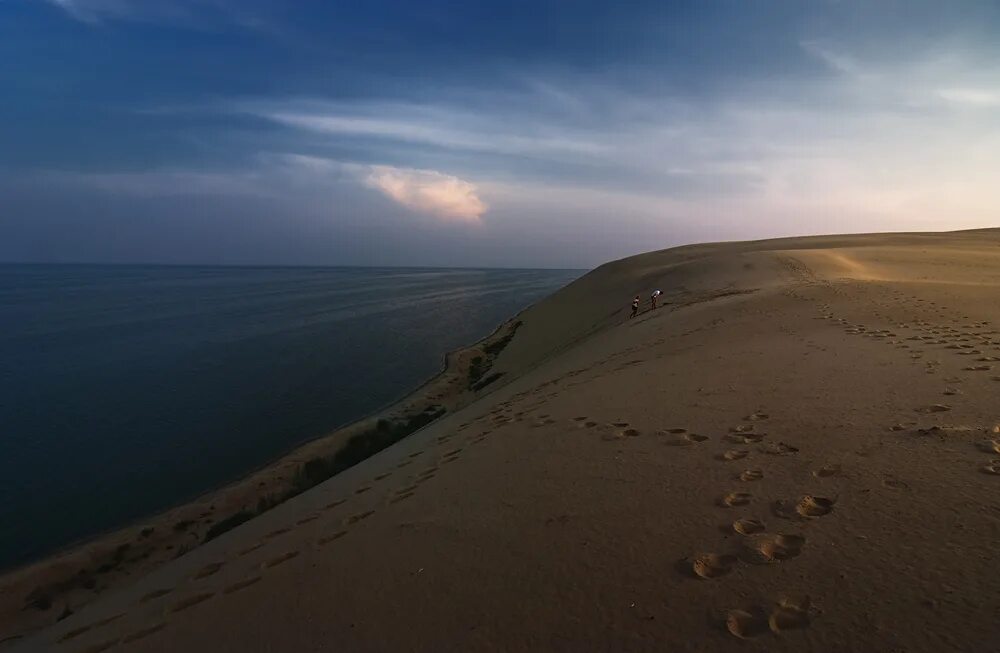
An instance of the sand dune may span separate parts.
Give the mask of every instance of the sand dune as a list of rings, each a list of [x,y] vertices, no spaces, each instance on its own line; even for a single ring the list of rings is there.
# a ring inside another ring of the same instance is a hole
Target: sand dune
[[[189,553],[107,593],[54,626],[6,643],[11,651],[430,651],[453,650],[886,651],[1000,651],[1000,601],[996,553],[1000,535],[1000,230],[955,233],[840,236],[699,245],[646,254],[604,265],[520,315],[522,326],[492,366],[504,375],[485,396],[333,478]],[[627,320],[629,299],[662,288],[667,305]]]

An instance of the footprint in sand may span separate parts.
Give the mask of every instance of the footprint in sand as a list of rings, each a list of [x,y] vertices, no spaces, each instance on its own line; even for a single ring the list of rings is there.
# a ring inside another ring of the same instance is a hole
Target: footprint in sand
[[[150,592],[143,596],[139,601],[140,604],[148,602],[162,597],[172,592],[172,589],[159,589]]]
[[[765,529],[765,524],[760,520],[749,518],[736,519],[732,524],[732,530],[741,535],[752,535],[763,532]]]
[[[724,439],[731,443],[740,444],[754,444],[762,441],[766,434],[760,433],[728,433]]]
[[[298,556],[301,553],[298,551],[289,551],[280,555],[270,559],[263,563],[263,567],[268,568],[272,568],[284,563]]]
[[[771,534],[762,533],[760,534],[752,535],[746,545],[746,561],[757,564],[763,564],[783,561],[796,557],[800,554],[805,542],[805,538],[797,535]]]
[[[794,600],[786,598],[781,599],[769,616],[768,623],[772,632],[779,634],[785,631],[806,628],[810,623],[810,602],[808,597],[802,600]]]
[[[968,366],[963,368],[963,370],[968,371],[988,371],[992,369],[990,365],[977,365],[973,366]]]
[[[740,473],[738,477],[739,481],[749,482],[756,481],[762,479],[764,475],[762,471],[757,469],[748,469]]]
[[[992,475],[1000,475],[1000,459],[995,459],[990,461],[990,462],[983,466],[982,471],[985,473]]]
[[[740,492],[730,492],[719,499],[719,504],[724,507],[733,507],[744,506],[750,503],[752,496],[750,493]]]
[[[665,436],[665,444],[672,446],[688,446],[709,440],[707,436],[687,432],[686,429],[678,428],[674,428],[656,432],[657,436]]]
[[[347,530],[340,530],[318,539],[317,542],[320,546],[324,546],[330,543],[339,539],[347,534]]]
[[[730,433],[738,433],[740,434],[753,432],[754,428],[754,425],[737,425],[729,428]]]
[[[696,576],[703,579],[711,579],[720,577],[729,573],[732,569],[737,560],[736,556],[730,555],[722,555],[711,553],[704,553],[697,555],[688,561],[690,565],[690,571]]]
[[[165,628],[167,624],[163,621],[158,623],[133,632],[122,638],[122,643],[126,644],[137,641],[155,633]]]
[[[769,414],[761,412],[756,412],[750,415],[749,415],[744,418],[747,421],[760,421],[769,419]]]
[[[323,508],[323,510],[329,510],[334,508],[346,502],[346,499],[340,499],[327,504]]]
[[[828,464],[812,472],[813,475],[820,478],[824,478],[838,476],[842,475],[842,468],[840,464]]]
[[[242,557],[247,555],[259,549],[264,546],[264,542],[259,542],[249,547],[239,551],[238,555]]]
[[[232,584],[223,589],[223,594],[227,595],[244,589],[256,583],[263,578],[260,576],[253,576]]]
[[[319,519],[319,515],[311,515],[296,521],[296,525],[302,525]]]
[[[173,613],[183,611],[210,599],[215,596],[215,592],[205,592],[187,597],[171,605],[167,612]]]
[[[749,639],[757,637],[767,632],[769,628],[769,616],[763,608],[753,607],[747,610],[739,609],[730,610],[726,613],[725,624],[726,630],[732,635],[741,639]]]
[[[272,531],[266,535],[265,534],[265,539],[271,539],[287,533],[291,531],[291,528],[283,528]]]
[[[779,442],[775,443],[766,443],[759,447],[760,452],[770,455],[788,455],[796,453],[800,450],[799,449],[783,442]]]
[[[795,507],[795,511],[803,517],[812,518],[820,517],[829,514],[833,509],[835,502],[833,499],[811,495],[804,495],[798,502]]]
[[[124,616],[124,613],[119,613],[115,615],[69,631],[59,638],[58,643],[69,641],[85,633],[98,629],[111,623]]]
[[[951,407],[947,405],[943,404],[931,404],[929,405],[915,408],[914,410],[919,413],[927,414],[950,411]]]
[[[732,461],[739,460],[746,457],[750,452],[746,450],[728,450],[717,456],[718,459],[726,461]]]
[[[356,523],[374,514],[375,510],[370,510],[350,516],[344,522],[349,525]]]
[[[223,566],[224,563],[220,562],[216,562],[207,565],[198,570],[193,577],[194,580],[199,580],[213,575],[219,571]]]
[[[981,442],[977,444],[977,448],[982,451],[988,453],[1000,453],[1000,440],[993,439],[989,439]]]
[[[408,491],[397,495],[389,499],[388,504],[394,504],[403,501],[415,495],[417,493],[414,491]]]

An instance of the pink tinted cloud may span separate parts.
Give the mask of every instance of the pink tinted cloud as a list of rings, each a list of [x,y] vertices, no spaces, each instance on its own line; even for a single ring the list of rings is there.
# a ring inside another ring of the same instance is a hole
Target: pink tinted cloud
[[[412,210],[434,216],[446,220],[473,223],[478,223],[481,217],[488,209],[488,205],[479,198],[477,186],[460,178],[435,171],[400,168],[389,166],[373,166],[364,183],[400,204]]]

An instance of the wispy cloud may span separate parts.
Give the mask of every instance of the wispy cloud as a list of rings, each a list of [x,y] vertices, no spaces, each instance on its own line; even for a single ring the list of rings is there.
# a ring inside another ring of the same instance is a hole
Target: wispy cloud
[[[598,155],[604,146],[549,121],[541,122],[510,107],[507,121],[499,120],[495,113],[443,103],[325,102],[289,100],[285,102],[245,103],[238,105],[237,110],[287,126],[335,137],[377,139],[403,142],[438,148],[495,154],[537,157],[554,160],[566,160],[583,155]]]
[[[429,170],[418,170],[397,168],[389,166],[374,166],[366,179],[366,183],[401,205],[413,210],[433,215],[446,220],[454,220],[468,222],[479,222],[480,218],[487,210],[487,205],[480,199],[475,185],[460,178]]]

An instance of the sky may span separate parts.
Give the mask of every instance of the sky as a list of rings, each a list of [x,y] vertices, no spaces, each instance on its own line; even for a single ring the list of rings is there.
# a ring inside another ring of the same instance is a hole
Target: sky
[[[0,0],[0,261],[206,264],[391,265],[587,268],[627,255],[689,243],[823,233],[962,229],[997,225],[1000,196],[1000,4],[993,2],[696,0],[691,2],[555,0],[468,2],[425,0]]]

